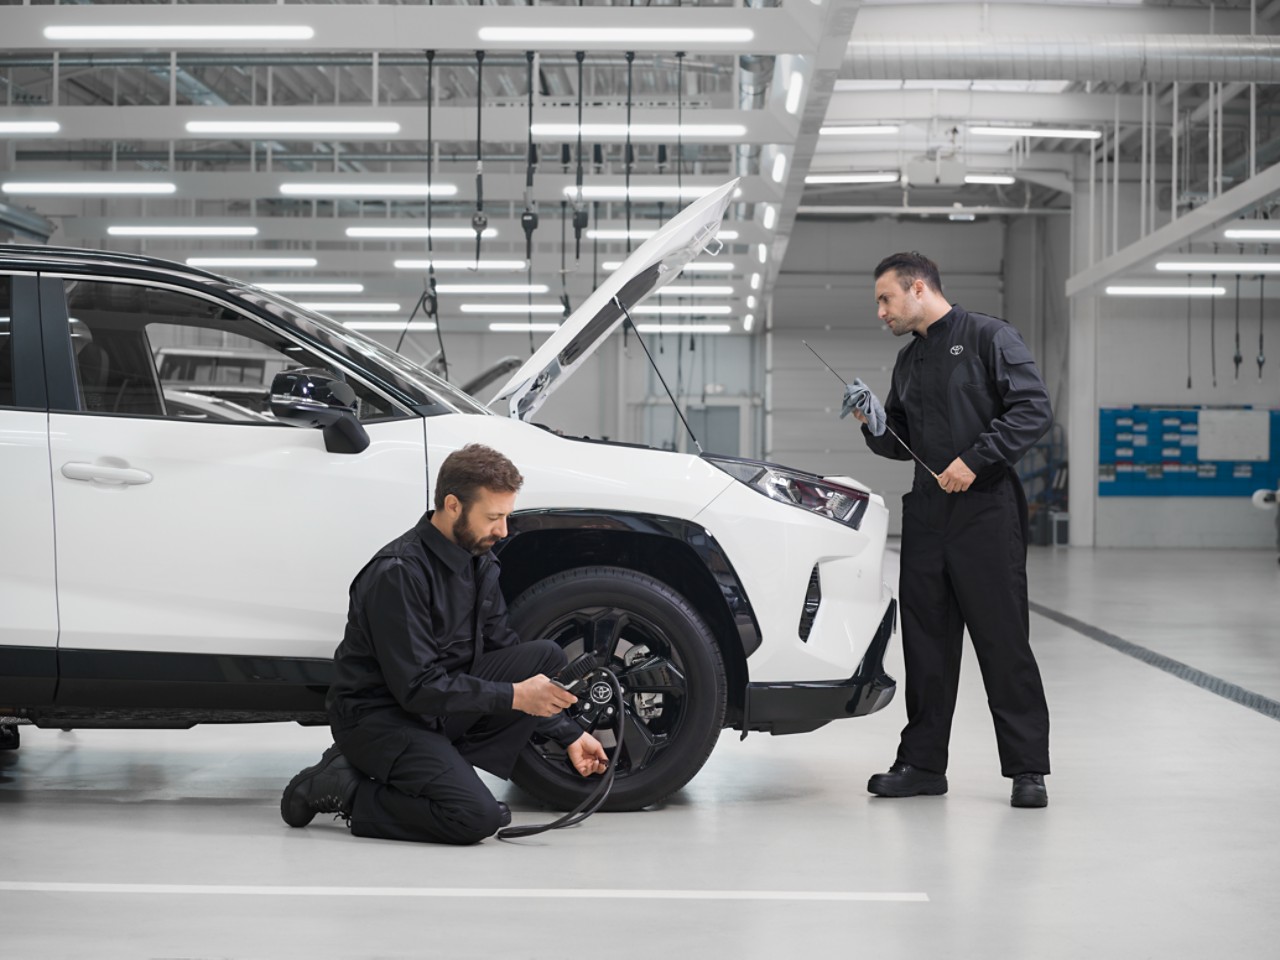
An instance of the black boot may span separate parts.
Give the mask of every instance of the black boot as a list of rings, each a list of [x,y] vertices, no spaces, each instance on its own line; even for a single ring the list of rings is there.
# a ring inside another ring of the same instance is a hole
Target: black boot
[[[867,788],[870,793],[883,797],[901,798],[922,795],[941,795],[946,793],[948,788],[945,775],[920,769],[899,761],[893,764],[888,772],[874,775],[869,779]]]
[[[501,801],[497,801],[497,805],[499,814],[499,827],[502,828],[510,825],[512,820],[512,815],[509,806],[505,803]]]
[[[282,819],[292,827],[306,827],[317,813],[335,813],[349,818],[354,792],[362,778],[352,767],[335,744],[326,750],[317,764],[302,771],[291,780],[283,792],[280,808]]]
[[[1012,807],[1029,808],[1041,808],[1048,805],[1048,797],[1043,775],[1036,773],[1024,773],[1013,776],[1013,782],[1010,802]]]

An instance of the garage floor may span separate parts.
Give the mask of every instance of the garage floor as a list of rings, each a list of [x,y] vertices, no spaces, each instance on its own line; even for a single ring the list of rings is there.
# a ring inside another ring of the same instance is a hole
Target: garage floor
[[[331,822],[292,831],[280,822],[276,806],[282,785],[328,744],[325,731],[278,725],[162,733],[24,730],[21,750],[0,755],[0,926],[5,955],[17,958],[245,958],[742,957],[1015,958],[1275,956],[1280,937],[1280,569],[1272,552],[1109,551],[1036,549],[1031,558],[1033,633],[1054,722],[1051,806],[1043,811],[1010,809],[974,660],[968,655],[953,741],[949,796],[885,801],[865,794],[865,778],[890,763],[903,716],[900,700],[878,715],[790,739],[726,734],[705,770],[662,810],[597,817],[579,828],[526,841],[458,849],[357,840]],[[494,783],[522,823],[541,817],[513,788]],[[901,677],[896,648],[889,671]]]

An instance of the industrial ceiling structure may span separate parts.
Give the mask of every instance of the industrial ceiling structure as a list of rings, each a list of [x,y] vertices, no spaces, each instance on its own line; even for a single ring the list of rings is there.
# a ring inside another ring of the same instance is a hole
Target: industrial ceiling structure
[[[957,220],[1069,213],[1085,188],[1104,191],[1093,261],[1120,252],[1119,182],[1141,182],[1141,236],[1196,209],[1280,159],[1278,0],[1010,3],[795,0],[677,3],[384,3],[33,3],[0,8],[5,47],[0,64],[0,236],[133,251],[190,262],[279,288],[355,325],[403,324],[434,277],[438,321],[456,331],[552,327],[644,238],[685,203],[730,178],[741,178],[717,255],[705,256],[644,309],[646,321],[758,333],[797,218],[935,217]],[[1233,214],[1267,215],[1276,191],[1264,190]]]

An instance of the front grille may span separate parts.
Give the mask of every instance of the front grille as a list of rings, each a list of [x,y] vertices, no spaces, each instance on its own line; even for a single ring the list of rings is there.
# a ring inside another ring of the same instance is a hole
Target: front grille
[[[821,601],[821,591],[818,566],[815,564],[810,576],[799,623],[799,635],[802,641],[808,641]]]

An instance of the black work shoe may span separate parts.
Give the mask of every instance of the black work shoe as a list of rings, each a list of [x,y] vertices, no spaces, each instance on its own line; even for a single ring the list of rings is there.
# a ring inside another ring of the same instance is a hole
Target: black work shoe
[[[1048,806],[1048,797],[1043,775],[1036,773],[1022,773],[1014,776],[1010,802],[1012,807],[1029,808],[1041,808]]]
[[[290,781],[283,793],[280,806],[282,819],[291,827],[306,827],[317,813],[335,813],[349,818],[352,799],[361,777],[352,767],[335,744],[326,750],[317,764],[303,770]]]
[[[499,816],[499,829],[510,825],[512,821],[512,815],[509,807],[505,802],[497,801],[497,805]]]
[[[888,772],[874,775],[869,779],[867,787],[869,792],[878,796],[897,798],[921,795],[944,795],[948,788],[945,775],[920,769],[899,761],[894,763]]]

